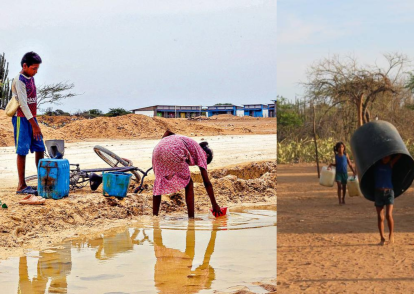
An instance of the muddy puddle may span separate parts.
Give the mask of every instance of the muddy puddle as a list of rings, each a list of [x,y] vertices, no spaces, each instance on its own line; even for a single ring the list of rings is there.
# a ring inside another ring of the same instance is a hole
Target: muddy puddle
[[[79,240],[69,240],[42,251],[30,251],[25,256],[0,261],[0,275],[1,293],[234,293],[245,289],[254,293],[267,293],[275,291],[276,275],[276,206],[270,205],[265,207],[256,207],[232,209],[229,216],[215,219],[203,214],[192,221],[179,217],[152,218],[145,221],[132,223],[130,228],[103,233],[99,238]]]

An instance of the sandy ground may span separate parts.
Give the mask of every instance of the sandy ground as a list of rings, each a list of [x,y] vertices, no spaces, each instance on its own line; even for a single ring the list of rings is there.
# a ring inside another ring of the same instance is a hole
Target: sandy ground
[[[147,179],[148,190],[139,195],[131,193],[123,200],[103,197],[101,187],[95,193],[86,188],[70,193],[69,197],[59,200],[47,200],[44,206],[23,206],[16,203],[20,196],[15,195],[16,167],[13,147],[0,148],[1,175],[3,183],[0,193],[0,200],[8,204],[9,209],[0,209],[0,259],[20,255],[30,248],[35,249],[45,248],[66,238],[74,238],[94,235],[113,227],[124,226],[139,218],[152,216],[152,178]],[[228,206],[255,203],[276,203],[276,135],[224,136],[206,137],[215,153],[215,159],[209,168],[218,203],[223,206]],[[102,145],[122,156],[130,159],[144,168],[151,167],[151,153],[158,140],[131,140],[117,141],[70,143],[66,145],[65,156],[72,163],[80,163],[83,168],[104,167],[105,163],[93,152],[92,147],[97,144]],[[162,200],[161,216],[173,213],[186,214],[186,209],[183,191],[169,195],[164,195]],[[196,199],[196,213],[207,212],[210,206],[209,200],[196,169],[193,169],[193,178],[196,183],[195,189]],[[32,155],[28,160],[28,174],[35,172]],[[199,136],[196,140],[202,140]]]
[[[278,174],[278,293],[414,293],[413,263],[414,257],[414,203],[412,199],[414,192],[413,187],[396,199],[394,211],[395,231],[395,245],[377,246],[380,240],[377,225],[377,218],[374,204],[362,197],[346,197],[346,205],[339,207],[335,188],[327,188],[319,185],[315,165],[279,165]]]
[[[266,160],[276,160],[276,136],[274,135],[255,135],[213,136],[191,137],[198,142],[207,141],[214,152],[214,159],[209,166],[210,170],[236,164]],[[98,157],[93,150],[94,145],[100,145],[110,150],[123,158],[127,158],[133,161],[134,165],[146,170],[151,166],[152,152],[159,140],[100,140],[72,143],[65,143],[65,157],[71,163],[78,163],[82,169],[107,167],[107,164]],[[14,147],[4,147],[0,149],[0,173],[3,187],[8,187],[17,186],[17,176],[16,157]],[[26,172],[26,176],[36,174],[36,167],[34,161],[34,154],[27,155]]]

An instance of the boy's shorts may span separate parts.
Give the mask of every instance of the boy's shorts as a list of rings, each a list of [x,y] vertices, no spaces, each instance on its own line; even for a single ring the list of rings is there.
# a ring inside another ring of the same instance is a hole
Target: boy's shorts
[[[335,180],[336,182],[340,182],[345,185],[347,184],[348,176],[348,174],[346,173],[337,172],[335,176]]]
[[[393,205],[394,203],[394,191],[391,189],[387,189],[389,190],[375,190],[375,206],[378,207],[382,207],[386,205]]]
[[[31,125],[29,121],[24,117],[17,117],[12,117],[12,121],[14,129],[14,136],[16,149],[16,153],[19,155],[26,156],[31,150],[31,153],[36,152],[45,152],[45,147],[43,141],[43,139],[39,141],[33,137],[33,130]],[[37,122],[36,118],[33,119],[38,123]]]

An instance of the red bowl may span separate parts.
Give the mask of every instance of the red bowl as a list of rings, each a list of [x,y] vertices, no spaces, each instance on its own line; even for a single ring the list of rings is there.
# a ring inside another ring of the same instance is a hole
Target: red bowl
[[[215,217],[225,216],[227,212],[227,207],[222,207],[221,210],[222,214],[220,215],[216,215],[216,212],[215,214],[211,208],[210,211]]]

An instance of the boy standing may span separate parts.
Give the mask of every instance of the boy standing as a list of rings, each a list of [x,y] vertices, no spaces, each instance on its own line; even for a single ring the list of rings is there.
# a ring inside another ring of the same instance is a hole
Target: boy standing
[[[15,77],[12,83],[12,92],[13,96],[17,96],[20,106],[12,120],[14,131],[14,135],[17,157],[17,165],[19,180],[17,194],[33,194],[37,192],[34,188],[28,187],[25,181],[25,172],[26,156],[31,150],[31,153],[35,152],[35,162],[37,168],[39,160],[43,158],[45,149],[41,131],[36,119],[37,103],[36,88],[34,78],[42,61],[39,55],[34,52],[28,52],[23,57],[21,63],[22,69],[19,74]]]

